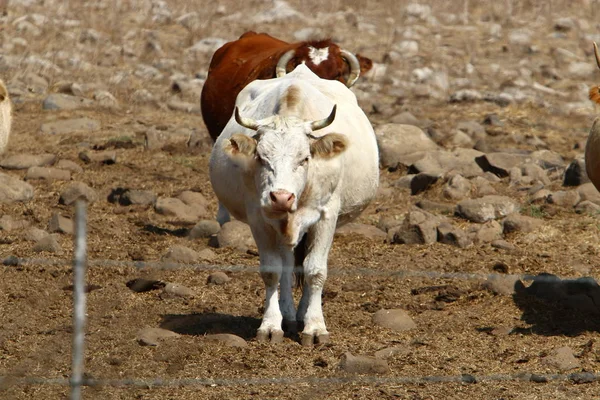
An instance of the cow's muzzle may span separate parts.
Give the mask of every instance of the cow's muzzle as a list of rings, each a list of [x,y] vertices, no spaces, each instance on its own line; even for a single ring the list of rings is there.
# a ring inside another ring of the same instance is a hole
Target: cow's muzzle
[[[295,195],[285,190],[277,190],[269,193],[270,201],[270,207],[272,211],[276,212],[280,212],[284,213],[291,212],[294,204]]]

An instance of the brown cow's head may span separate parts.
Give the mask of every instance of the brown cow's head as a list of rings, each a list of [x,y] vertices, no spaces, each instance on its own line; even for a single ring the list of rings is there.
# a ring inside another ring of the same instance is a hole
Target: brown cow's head
[[[297,45],[296,50],[291,50],[281,56],[276,71],[278,77],[285,75],[290,63],[293,69],[298,65],[303,63],[317,75],[323,79],[336,80],[343,82],[349,87],[353,85],[360,75],[365,73],[371,69],[372,65],[372,61],[367,58],[353,54],[341,48],[329,39],[324,40],[303,42]]]

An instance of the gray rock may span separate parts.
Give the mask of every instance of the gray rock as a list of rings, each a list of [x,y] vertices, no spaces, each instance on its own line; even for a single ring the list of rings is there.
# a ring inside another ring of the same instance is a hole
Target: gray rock
[[[436,202],[426,199],[422,199],[416,203],[416,206],[426,211],[439,213],[444,214],[453,214],[455,210],[455,205],[450,203],[446,203]]]
[[[500,119],[497,113],[491,113],[486,115],[483,121],[483,124],[491,126],[500,127],[504,126],[504,124]]]
[[[374,313],[372,319],[374,324],[399,332],[411,330],[416,328],[416,325],[412,319],[405,310],[399,309],[383,309]]]
[[[152,191],[146,190],[130,190],[125,191],[121,196],[119,200],[119,204],[127,206],[128,205],[151,205],[155,204],[157,197]]]
[[[93,203],[97,201],[99,197],[96,191],[87,185],[82,182],[73,182],[64,189],[63,190],[60,195],[59,204],[70,205],[81,199],[89,203]]]
[[[394,167],[399,164],[410,165],[422,157],[424,152],[430,151],[438,149],[438,146],[418,127],[411,125],[392,124],[379,125],[376,129],[377,140],[380,152],[380,162],[383,167]]]
[[[79,118],[75,119],[63,120],[58,121],[48,122],[41,125],[40,130],[42,133],[49,134],[68,134],[78,132],[95,132],[100,130],[101,126],[100,122],[94,119],[86,118]]]
[[[56,161],[56,155],[52,154],[41,154],[37,155],[27,154],[17,154],[6,157],[0,161],[0,167],[5,168],[3,169],[18,170],[27,169],[34,166],[39,166],[37,167],[46,166],[52,164]]]
[[[139,344],[143,346],[158,346],[160,342],[166,339],[176,338],[180,336],[180,335],[174,332],[165,329],[159,328],[144,328],[138,332],[136,339]]]
[[[535,160],[542,168],[546,169],[552,169],[563,168],[565,164],[564,159],[558,153],[548,150],[539,150],[530,154],[531,159]]]
[[[521,168],[522,174],[531,178],[532,180],[537,181],[545,185],[549,185],[551,183],[546,172],[542,167],[537,164],[533,163],[525,163]]]
[[[201,220],[192,228],[189,234],[189,239],[207,238],[218,233],[221,227],[217,221],[213,220]]]
[[[7,204],[17,202],[26,202],[32,199],[34,194],[34,188],[30,184],[6,174],[0,173],[0,204],[4,203]]]
[[[277,0],[267,5],[266,10],[257,12],[255,15],[250,18],[250,22],[256,26],[263,24],[271,24],[275,22],[281,22],[291,20],[304,20],[305,18],[302,14],[289,5],[285,0]]]
[[[445,151],[441,150],[435,151],[430,151],[421,159],[410,166],[409,172],[414,173],[426,173],[435,176],[443,176],[452,172],[458,173],[464,177],[469,178],[481,175],[483,172],[474,159],[484,154],[474,149],[456,149],[452,151]]]
[[[193,298],[195,294],[194,294],[193,290],[185,286],[178,284],[170,283],[166,283],[164,288],[163,289],[164,292],[175,296],[187,298]]]
[[[202,193],[187,190],[180,193],[177,197],[179,199],[187,205],[190,206],[205,208],[207,207],[209,203]]]
[[[177,131],[173,132],[164,130],[159,130],[152,126],[145,134],[145,147],[149,150],[159,150],[168,146],[186,148],[191,136],[191,131]]]
[[[589,201],[594,203],[600,206],[600,193],[593,184],[590,182],[581,185],[577,189],[578,194],[579,192],[580,197],[580,201]]]
[[[463,230],[460,229],[447,222],[442,222],[437,226],[438,238],[438,242],[454,246],[461,248],[465,248],[472,244],[472,241]]]
[[[348,235],[358,235],[370,240],[379,241],[384,241],[387,236],[385,232],[374,226],[365,224],[357,223],[347,223],[341,227],[336,230],[335,234],[343,236]]]
[[[461,200],[469,196],[472,189],[471,182],[459,174],[456,174],[449,179],[442,192],[444,197],[451,200]]]
[[[25,238],[30,241],[37,242],[43,238],[49,235],[50,234],[42,229],[32,227],[26,231],[25,234]]]
[[[62,251],[62,248],[56,239],[53,235],[48,235],[43,237],[33,246],[32,250],[37,253],[41,252],[58,253]]]
[[[452,148],[459,147],[469,148],[474,147],[475,143],[473,139],[469,135],[462,131],[458,130],[450,134],[444,141],[444,146]]]
[[[411,195],[415,195],[425,191],[435,184],[438,180],[439,176],[426,173],[419,173],[415,175],[414,174],[410,182]]]
[[[514,167],[519,167],[520,165],[528,160],[529,156],[521,154],[497,152],[498,153],[489,153],[476,158],[476,161],[483,171],[493,173],[500,177],[505,177],[509,175],[509,170]]]
[[[105,150],[103,151],[95,151],[91,152],[85,151],[79,153],[79,159],[88,164],[91,163],[95,163],[111,165],[117,163],[117,154],[115,150]]]
[[[42,104],[43,109],[48,110],[72,110],[87,107],[93,106],[94,102],[91,100],[85,98],[59,93],[55,93],[50,95],[45,98]]]
[[[398,219],[397,216],[389,215],[385,215],[381,214],[377,226],[379,229],[387,233],[389,230],[402,224],[403,220],[404,219]]]
[[[592,75],[596,73],[597,67],[591,63],[587,62],[573,62],[568,65],[567,69],[567,73],[569,74],[572,79],[580,80],[589,79]]]
[[[242,222],[234,220],[223,224],[223,225],[217,235],[216,247],[220,248],[229,247],[238,249],[239,251],[246,252],[247,250],[256,246],[249,226]]]
[[[554,204],[559,206],[568,208],[573,207],[580,201],[580,195],[578,191],[574,190],[568,191],[560,191],[552,192],[547,198],[547,203]]]
[[[532,194],[529,200],[530,203],[537,204],[542,203],[546,203],[549,197],[552,193],[547,189],[541,189]]]
[[[161,257],[161,260],[165,262],[169,262],[189,264],[193,264],[197,263],[201,256],[195,251],[187,247],[179,245],[173,245],[166,254]]]
[[[25,178],[27,180],[37,179],[52,180],[57,180],[68,181],[71,179],[71,175],[70,171],[57,168],[45,167],[30,167],[27,171]]]
[[[225,272],[219,271],[215,271],[210,274],[207,279],[207,284],[220,285],[222,285],[230,281],[231,279]]]
[[[392,117],[389,121],[393,124],[407,125],[418,126],[420,125],[419,121],[414,115],[409,112],[405,111]]]
[[[49,232],[56,232],[70,234],[74,234],[74,222],[69,218],[64,217],[58,213],[53,213],[49,222],[48,228]]]
[[[497,295],[502,295],[509,296],[515,294],[515,284],[520,281],[518,276],[514,275],[492,275],[486,279],[483,283],[483,287],[488,290]]]
[[[408,347],[398,346],[392,346],[394,347],[389,347],[379,350],[374,353],[375,357],[381,359],[387,359],[393,356],[402,355],[406,355],[410,353],[410,349]]]
[[[586,171],[585,160],[582,156],[573,160],[569,165],[565,171],[563,182],[563,186],[578,186],[590,182],[589,178]]]
[[[471,225],[468,229],[467,234],[470,239],[475,243],[488,243],[501,238],[503,232],[503,228],[500,223],[495,220],[491,220],[481,224],[475,225]]]
[[[555,349],[549,356],[548,356],[543,359],[544,363],[552,367],[557,369],[562,372],[574,369],[580,367],[581,365],[578,359],[574,357],[573,351],[570,347],[566,346]]]
[[[477,140],[486,138],[487,136],[485,129],[482,125],[475,121],[465,121],[461,122],[457,125],[457,129],[463,132],[473,139],[473,140]]]
[[[523,215],[516,213],[514,213],[507,216],[503,221],[503,229],[504,233],[519,232],[530,232],[534,231],[538,229],[543,225],[543,221],[539,219]]]
[[[349,352],[346,352],[341,358],[339,366],[340,369],[346,372],[356,374],[387,374],[390,370],[386,360],[378,358],[360,355],[356,357]]]
[[[489,195],[493,195],[497,193],[493,186],[491,185],[489,180],[488,180],[483,177],[475,177],[470,180],[473,188],[474,188],[477,196],[475,197],[481,197]]]
[[[483,95],[479,91],[472,89],[461,89],[451,94],[449,101],[450,103],[465,102],[474,102],[483,100]]]
[[[491,195],[476,199],[469,199],[461,201],[457,206],[457,213],[462,217],[470,221],[480,223],[506,216],[514,212],[518,211],[519,207],[511,198],[504,196]]]
[[[68,160],[62,159],[64,160],[60,160],[56,163],[55,167],[59,169],[71,171],[69,172],[73,173],[79,173],[83,172],[83,168],[76,163],[70,160]]]
[[[437,228],[440,222],[440,218],[421,210],[414,210],[407,213],[402,224],[388,231],[387,236],[388,243],[395,244],[429,244],[437,242]]]
[[[575,211],[580,214],[587,214],[593,216],[600,216],[600,205],[599,205],[588,200],[584,200],[584,201],[579,202],[575,208]]]
[[[166,102],[167,107],[171,110],[195,114],[200,114],[200,108],[198,104],[186,102],[182,101],[177,98],[171,98]]]
[[[176,198],[157,198],[155,205],[155,211],[160,214],[170,217],[174,217],[178,220],[189,223],[195,222],[201,218],[207,217],[207,211],[201,207],[195,206],[190,206],[186,204],[181,200]]]
[[[243,348],[248,347],[248,343],[242,338],[236,335],[225,333],[219,334],[210,334],[204,336],[204,340],[210,342],[215,342],[224,345],[228,347]]]
[[[502,239],[496,239],[498,240],[494,240],[491,242],[491,246],[498,249],[509,251],[513,251],[517,249],[516,246],[512,245],[512,244]]]
[[[16,220],[10,215],[4,214],[0,219],[0,230],[9,231],[18,230],[26,228],[30,225],[29,221],[23,220]]]

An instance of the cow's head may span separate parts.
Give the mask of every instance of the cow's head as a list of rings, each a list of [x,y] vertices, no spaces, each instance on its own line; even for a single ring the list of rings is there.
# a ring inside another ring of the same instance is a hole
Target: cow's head
[[[281,219],[298,208],[298,202],[306,186],[309,166],[316,159],[330,159],[336,157],[345,151],[347,144],[345,136],[337,133],[330,133],[318,138],[311,133],[328,126],[333,122],[336,112],[335,105],[329,116],[323,120],[307,121],[288,116],[274,116],[258,121],[240,116],[238,108],[235,109],[235,117],[238,124],[258,132],[253,136],[234,134],[225,144],[225,152],[245,173],[255,187],[263,214],[270,219]]]
[[[323,79],[338,80],[350,87],[355,83],[360,75],[365,73],[371,69],[373,63],[370,59],[354,54],[341,48],[330,40],[320,40],[300,43],[296,48],[287,52],[280,57],[276,69],[277,78],[283,76],[287,73],[287,68],[289,64],[293,65],[292,69],[300,64],[304,63],[318,76]]]

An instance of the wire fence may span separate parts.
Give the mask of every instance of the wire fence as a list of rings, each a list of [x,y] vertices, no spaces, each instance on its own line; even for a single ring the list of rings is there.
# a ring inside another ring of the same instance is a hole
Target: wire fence
[[[589,372],[578,372],[567,374],[538,374],[525,372],[512,374],[507,374],[403,376],[345,376],[323,377],[288,377],[221,379],[200,378],[168,379],[159,378],[147,379],[97,379],[86,376],[84,367],[85,351],[86,301],[86,272],[89,267],[130,267],[138,269],[170,269],[189,268],[200,271],[258,272],[258,266],[235,265],[189,264],[167,262],[125,261],[98,259],[87,260],[87,228],[86,205],[81,200],[76,204],[75,227],[75,248],[73,260],[36,258],[20,258],[12,257],[3,261],[6,265],[35,265],[56,266],[72,264],[73,270],[73,327],[71,376],[67,378],[50,378],[30,376],[0,376],[0,387],[6,384],[15,385],[50,385],[69,386],[71,390],[71,400],[78,400],[82,399],[82,387],[130,387],[134,388],[223,386],[228,387],[242,385],[292,385],[303,384],[320,385],[344,383],[393,385],[410,384],[415,385],[453,383],[506,382],[534,382],[539,383],[565,381],[576,383],[587,383],[600,381],[600,374]],[[431,279],[486,280],[511,277],[523,280],[534,280],[538,282],[555,282],[561,278],[551,275],[512,275],[497,273],[467,273],[424,270],[383,271],[372,268],[351,267],[331,270],[329,275],[382,276],[400,278],[419,277]]]

